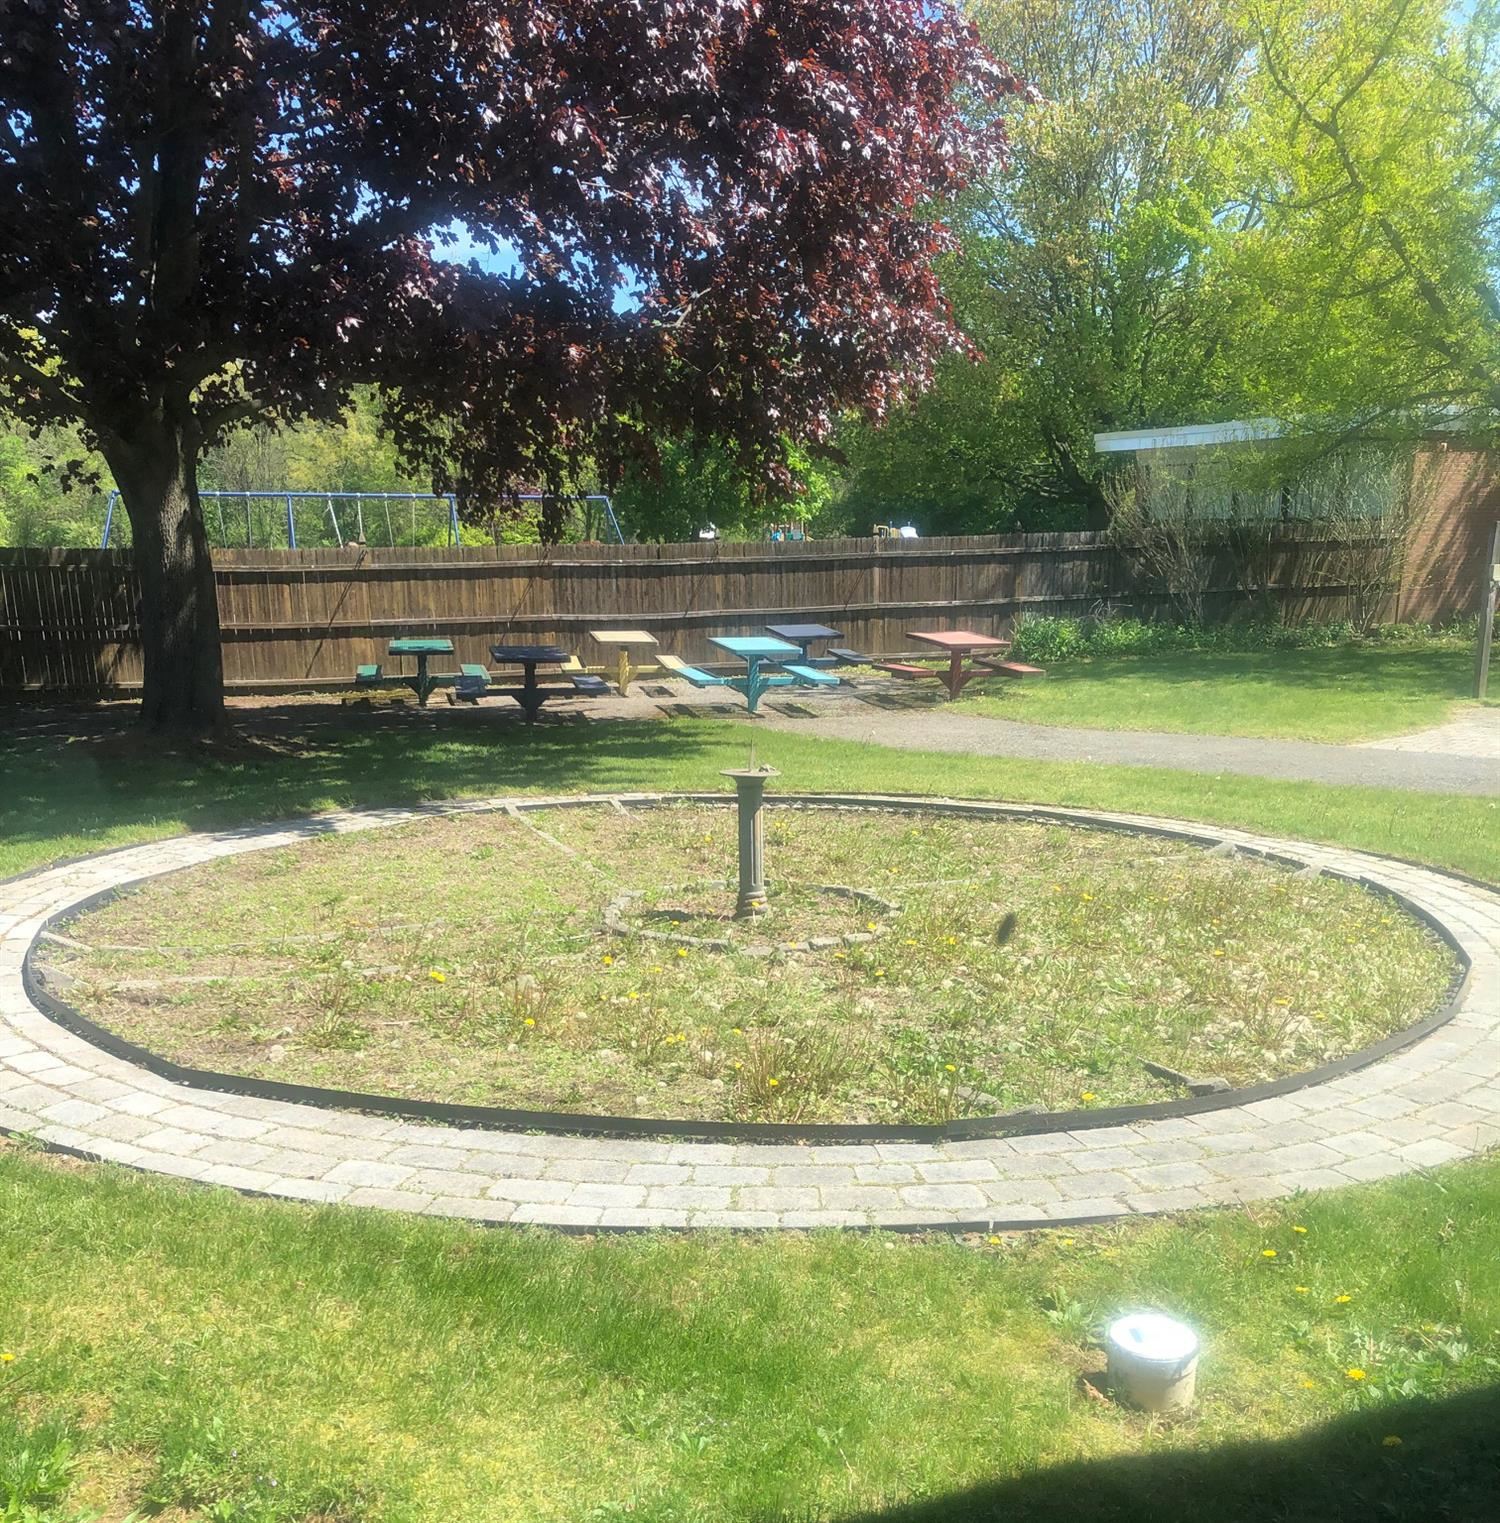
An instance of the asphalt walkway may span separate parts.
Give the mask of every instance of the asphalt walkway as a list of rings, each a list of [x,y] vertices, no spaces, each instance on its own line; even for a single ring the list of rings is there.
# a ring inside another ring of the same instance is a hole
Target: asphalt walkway
[[[1132,765],[1211,774],[1229,773],[1283,780],[1390,788],[1445,794],[1500,795],[1500,711],[1480,711],[1480,722],[1464,724],[1469,749],[1454,749],[1447,730],[1426,732],[1434,749],[1412,749],[1419,736],[1354,746],[1297,741],[1136,731],[1103,731],[1037,725],[954,712],[938,705],[885,710],[860,703],[821,704],[815,723],[767,711],[762,722],[775,728],[896,748],[1052,761]],[[1484,755],[1486,721],[1494,714],[1492,745]]]

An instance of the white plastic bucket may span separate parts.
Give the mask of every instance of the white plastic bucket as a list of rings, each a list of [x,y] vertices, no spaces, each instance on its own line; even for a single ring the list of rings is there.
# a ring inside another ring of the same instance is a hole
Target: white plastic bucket
[[[1154,1412],[1177,1411],[1190,1405],[1194,1399],[1199,1340],[1190,1327],[1159,1313],[1146,1312],[1124,1316],[1110,1325],[1106,1336],[1110,1382],[1117,1395],[1139,1408]]]

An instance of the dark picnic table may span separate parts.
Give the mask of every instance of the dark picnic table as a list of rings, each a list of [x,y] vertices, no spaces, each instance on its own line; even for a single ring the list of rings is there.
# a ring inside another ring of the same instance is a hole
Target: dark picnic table
[[[521,666],[522,680],[520,687],[493,685],[487,690],[494,695],[514,697],[524,711],[528,723],[532,723],[550,697],[574,697],[580,691],[576,683],[544,685],[538,681],[537,670],[538,666],[555,666],[560,668],[570,660],[570,653],[555,645],[496,644],[490,647],[491,657],[497,666]]]
[[[799,646],[802,652],[801,664],[816,667],[835,665],[835,658],[828,656],[813,657],[810,653],[810,646],[818,641],[842,639],[842,632],[819,623],[790,623],[766,626],[768,634]]]

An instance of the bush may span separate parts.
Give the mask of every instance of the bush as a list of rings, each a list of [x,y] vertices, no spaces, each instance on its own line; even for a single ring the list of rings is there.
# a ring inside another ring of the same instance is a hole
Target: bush
[[[1473,618],[1441,630],[1426,625],[1406,623],[1374,628],[1362,636],[1350,620],[1289,625],[1270,621],[1245,621],[1205,627],[1149,622],[1127,616],[1054,617],[1024,614],[1017,622],[1013,638],[1014,657],[1044,665],[1093,656],[1151,656],[1187,651],[1245,652],[1329,648],[1359,644],[1395,644],[1414,646],[1473,637]]]

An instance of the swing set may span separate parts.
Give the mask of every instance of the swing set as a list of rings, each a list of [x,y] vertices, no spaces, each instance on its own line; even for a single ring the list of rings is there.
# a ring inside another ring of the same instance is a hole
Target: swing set
[[[461,544],[456,496],[398,492],[296,491],[288,490],[236,491],[212,489],[199,491],[209,529],[217,528],[216,544],[222,548],[239,547],[243,532],[243,548],[299,548],[297,515],[311,504],[322,503],[315,540],[325,540],[324,525],[334,545],[367,542],[366,510],[368,506],[378,543],[418,545],[418,504],[442,510],[446,519],[446,543],[450,546]],[[584,494],[571,499],[583,508],[582,539],[607,539],[623,544],[623,536],[608,495]],[[109,548],[119,493],[115,488],[107,498],[100,548]],[[400,539],[391,505],[409,506],[409,537]],[[545,499],[541,493],[519,493],[516,500],[538,502]],[[255,504],[270,505],[273,510],[268,520],[263,506],[258,514]],[[378,539],[382,518],[386,537]],[[215,511],[212,521],[207,515],[210,504]],[[284,545],[279,527],[285,521]]]

